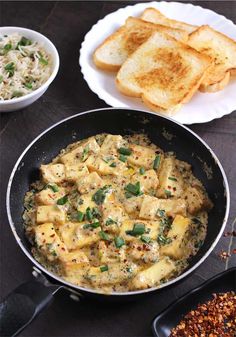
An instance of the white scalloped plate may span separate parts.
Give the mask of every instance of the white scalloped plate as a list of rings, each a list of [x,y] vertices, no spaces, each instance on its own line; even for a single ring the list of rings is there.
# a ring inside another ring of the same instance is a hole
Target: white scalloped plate
[[[140,99],[127,97],[118,92],[115,86],[115,74],[104,72],[97,69],[92,60],[92,55],[97,46],[107,37],[123,24],[128,16],[140,16],[146,7],[155,7],[168,17],[189,23],[195,25],[201,25],[206,24],[236,40],[236,27],[233,22],[218,14],[208,9],[193,5],[174,2],[149,2],[147,3],[140,3],[120,9],[108,15],[103,19],[97,22],[86,35],[81,47],[79,61],[84,78],[91,90],[109,105],[115,107],[124,107],[137,109],[148,110]],[[216,93],[203,93],[197,92],[189,103],[185,104],[178,113],[171,118],[183,124],[204,123],[223,116],[230,113],[236,109],[236,79],[234,78],[225,89]]]

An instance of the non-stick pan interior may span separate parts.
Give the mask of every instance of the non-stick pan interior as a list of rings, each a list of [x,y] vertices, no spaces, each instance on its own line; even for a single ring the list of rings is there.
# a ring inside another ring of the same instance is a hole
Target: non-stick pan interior
[[[202,142],[188,130],[172,121],[157,115],[138,111],[123,109],[103,109],[78,115],[66,120],[50,129],[37,139],[28,149],[18,163],[11,186],[9,202],[11,217],[17,233],[19,237],[29,251],[30,247],[24,235],[22,217],[24,196],[32,182],[39,178],[39,164],[50,162],[59,152],[63,148],[71,143],[84,138],[104,132],[123,135],[133,133],[145,133],[150,137],[151,141],[159,146],[166,151],[174,151],[179,159],[186,161],[192,165],[194,174],[201,180],[215,206],[210,213],[209,218],[207,236],[204,244],[197,255],[192,259],[189,268],[193,266],[209,249],[215,240],[221,229],[224,220],[226,209],[226,195],[223,176],[220,168],[216,159]]]

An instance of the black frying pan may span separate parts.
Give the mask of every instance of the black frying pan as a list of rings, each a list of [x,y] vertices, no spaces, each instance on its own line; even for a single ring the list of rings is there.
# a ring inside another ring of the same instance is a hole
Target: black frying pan
[[[194,174],[202,181],[214,205],[209,217],[207,236],[205,241],[199,252],[191,261],[187,270],[177,278],[162,285],[159,289],[169,286],[183,279],[198,267],[209,255],[222,235],[227,220],[229,209],[229,192],[227,180],[223,169],[218,159],[209,147],[195,134],[187,128],[167,118],[151,113],[141,111],[118,108],[108,108],[85,112],[68,118],[54,125],[36,138],[26,149],[18,160],[10,177],[7,194],[7,209],[10,225],[18,244],[37,269],[34,273],[38,278],[20,286],[8,296],[0,306],[1,324],[1,334],[9,336],[16,335],[53,299],[53,295],[61,288],[66,288],[73,292],[102,299],[122,300],[139,297],[158,289],[154,288],[131,292],[110,294],[111,295],[99,294],[96,290],[82,288],[66,282],[48,271],[35,260],[31,253],[29,243],[25,237],[22,220],[23,206],[23,200],[29,185],[39,177],[39,167],[41,163],[47,163],[69,144],[81,139],[104,132],[123,135],[142,132],[146,133],[153,143],[157,144],[165,151],[174,151],[177,155],[178,159],[186,161],[192,165]]]

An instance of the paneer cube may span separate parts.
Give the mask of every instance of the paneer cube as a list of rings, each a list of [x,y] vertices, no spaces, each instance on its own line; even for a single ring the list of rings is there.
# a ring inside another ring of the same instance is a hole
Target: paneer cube
[[[103,226],[104,230],[109,231],[107,232],[115,233],[119,232],[119,228],[123,221],[129,219],[129,217],[124,210],[122,206],[118,201],[114,200],[115,201],[109,201],[105,202],[102,206],[102,212]]]
[[[100,147],[93,136],[86,141],[81,143],[70,151],[60,157],[61,162],[65,164],[72,165],[80,163],[85,161],[91,153],[97,153],[100,151]]]
[[[125,210],[128,214],[134,218],[139,216],[141,206],[143,201],[144,195],[139,195],[141,196],[133,197],[129,198],[125,200],[124,205]]]
[[[132,144],[128,147],[131,149],[132,153],[127,158],[128,163],[140,167],[144,167],[145,169],[149,169],[153,168],[153,165],[156,155],[155,151],[152,149],[147,147],[134,144]]]
[[[97,173],[98,172],[93,172],[89,174],[84,176],[77,180],[77,185],[78,191],[82,194],[88,193],[91,192],[91,193],[105,185],[102,179]]]
[[[67,253],[67,249],[66,247],[59,237],[54,228],[54,227],[53,223],[45,223],[35,227],[35,241],[38,248],[43,255],[50,261],[57,259],[66,253]]]
[[[103,159],[100,157],[94,156],[90,156],[86,161],[85,163],[88,167],[90,171],[95,171],[99,173],[101,175],[112,175],[117,176],[123,174],[124,171],[127,170],[126,164],[122,162],[117,159],[117,158],[113,160],[107,162]]]
[[[65,174],[66,180],[73,182],[75,182],[80,178],[84,176],[89,174],[89,171],[86,165],[82,164],[78,164],[70,165],[66,164],[65,167]]]
[[[118,148],[122,147],[122,145],[124,141],[122,137],[123,136],[117,135],[109,135],[111,134],[107,135],[103,142],[101,146],[101,153],[109,154],[113,155],[117,154],[117,152]]]
[[[157,191],[157,195],[158,197],[167,198],[170,196],[177,198],[182,196],[183,192],[183,186],[184,184],[181,175],[177,169],[176,166],[175,158],[173,157],[168,157],[163,160],[160,171],[159,172],[159,185]]]
[[[128,279],[137,274],[138,270],[138,268],[136,264],[132,263],[115,263],[117,264],[112,264],[108,266],[108,270],[103,272],[101,271],[100,267],[93,267],[89,268],[88,273],[87,271],[86,279],[90,281],[94,286],[98,288],[101,287],[108,285],[115,285],[115,284],[123,282]]]
[[[140,218],[145,219],[150,219],[150,220],[159,218],[159,214],[158,211],[160,210],[164,210],[167,216],[170,216],[175,217],[176,214],[186,215],[186,204],[185,200],[181,199],[160,199],[146,195],[143,198],[139,215]]]
[[[117,248],[114,243],[115,242],[105,243],[104,241],[100,241],[98,244],[98,254],[101,264],[107,264],[120,262],[125,260],[126,258],[125,246],[123,246],[118,249]]]
[[[145,193],[149,193],[151,191],[155,192],[159,183],[159,181],[156,173],[155,170],[151,169],[149,170],[148,170],[142,175],[139,173],[134,174],[131,179],[132,183],[140,182],[141,190],[141,191]]]
[[[36,216],[36,221],[38,224],[50,222],[53,223],[60,225],[64,223],[66,219],[66,215],[65,210],[56,205],[42,205],[44,206],[39,206],[37,207]]]
[[[85,253],[80,250],[75,251],[69,252],[60,257],[61,264],[63,268],[66,275],[70,275],[73,273],[74,273],[80,269],[82,269],[87,266],[89,266],[89,260]]]
[[[87,208],[91,208],[91,209],[98,206],[96,204],[92,199],[93,195],[93,193],[90,193],[88,194],[81,195],[79,202],[79,204],[77,208],[79,212],[85,213]]]
[[[120,232],[119,236],[123,237],[127,242],[136,240],[137,236],[139,239],[141,236],[142,235],[134,236],[132,235],[127,233],[127,231],[132,231],[135,225],[136,224],[140,224],[144,225],[145,229],[144,235],[149,237],[154,240],[156,240],[160,230],[160,222],[158,221],[145,221],[139,219],[135,220],[124,220],[120,228]]]
[[[165,278],[168,278],[175,269],[176,268],[174,262],[168,258],[167,257],[163,257],[163,258],[150,267],[138,273],[134,278],[131,283],[132,289],[144,289],[149,287],[153,287],[159,285],[161,280]]]
[[[208,210],[208,211],[212,208],[212,204],[211,202],[203,190],[199,187],[193,187],[189,186],[184,192],[184,194],[183,196],[185,199],[187,203],[187,208],[189,213],[193,215],[197,214],[199,212],[204,210]]]
[[[186,218],[180,215],[177,215],[174,220],[173,222],[170,230],[167,237],[171,239],[170,243],[161,247],[160,252],[161,254],[170,256],[171,258],[176,259],[180,259],[185,255],[186,251],[186,233],[189,228],[189,226],[191,222],[189,218]]]
[[[62,239],[66,246],[69,250],[74,249],[78,249],[92,244],[96,242],[100,239],[99,232],[101,230],[100,227],[96,228],[89,228],[85,229],[84,226],[87,222],[78,223],[68,222],[62,226],[61,225],[59,229]]]
[[[63,164],[49,164],[47,165],[41,165],[40,169],[43,180],[46,183],[59,183],[65,180],[65,168]]]
[[[65,195],[65,189],[62,187],[57,186],[58,191],[54,192],[52,188],[48,187],[35,194],[35,200],[38,205],[54,205],[58,199],[59,199]]]

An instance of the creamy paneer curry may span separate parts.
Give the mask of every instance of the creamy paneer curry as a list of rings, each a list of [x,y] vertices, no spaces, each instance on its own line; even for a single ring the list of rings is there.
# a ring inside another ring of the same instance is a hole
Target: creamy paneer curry
[[[165,153],[157,146],[153,144],[143,135],[125,136],[106,134],[101,134],[69,145],[50,163],[40,167],[41,179],[33,184],[25,199],[24,223],[27,236],[32,244],[32,252],[36,259],[47,268],[73,284],[103,292],[123,292],[155,287],[179,275],[187,266],[190,258],[196,253],[203,243],[206,235],[207,213],[212,205],[201,182],[193,175],[190,164],[177,159],[173,153]]]

